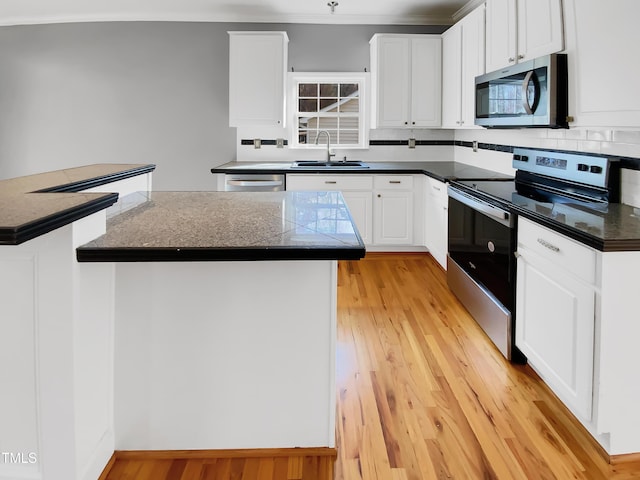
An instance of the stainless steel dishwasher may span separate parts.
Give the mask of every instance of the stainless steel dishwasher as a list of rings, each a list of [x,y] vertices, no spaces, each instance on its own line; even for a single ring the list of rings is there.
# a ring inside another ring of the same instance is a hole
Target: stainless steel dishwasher
[[[285,175],[281,174],[225,174],[225,191],[238,192],[238,191],[253,192],[272,192],[285,190]]]

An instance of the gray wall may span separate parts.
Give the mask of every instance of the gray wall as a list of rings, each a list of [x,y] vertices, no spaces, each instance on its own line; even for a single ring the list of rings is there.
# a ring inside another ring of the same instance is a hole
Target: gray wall
[[[369,66],[368,40],[375,33],[440,33],[444,27],[353,26],[145,22],[118,22],[0,27],[0,179],[93,163],[155,163],[154,188],[165,190],[204,190],[213,188],[210,167],[235,159],[236,131],[228,126],[228,30],[286,30],[290,38],[289,63],[297,71],[361,71]]]

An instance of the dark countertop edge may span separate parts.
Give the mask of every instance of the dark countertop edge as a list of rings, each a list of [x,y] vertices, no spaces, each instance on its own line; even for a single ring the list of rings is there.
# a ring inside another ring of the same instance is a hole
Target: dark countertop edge
[[[106,193],[100,197],[92,200],[88,200],[80,206],[67,209],[29,223],[17,227],[5,228],[0,227],[0,245],[17,245],[42,235],[80,219],[107,208],[112,205],[118,200],[118,193]]]
[[[299,168],[292,168],[288,167],[278,168],[266,168],[262,169],[250,168],[234,168],[211,168],[211,174],[266,174],[273,175],[302,174],[403,174],[420,174],[425,175],[445,183],[460,179],[454,175],[446,176],[439,175],[429,170],[422,168],[378,168],[374,167],[364,168],[315,168],[311,167]],[[465,176],[462,180],[469,181],[478,180],[476,181],[486,180],[487,176]],[[509,180],[513,178],[506,175],[497,180]]]
[[[640,238],[636,239],[613,239],[607,240],[596,237],[571,227],[562,224],[546,217],[542,215],[536,214],[528,210],[514,205],[510,209],[518,215],[529,219],[554,231],[562,234],[580,243],[588,246],[602,252],[611,252],[640,251]]]
[[[411,174],[422,174],[426,172],[418,167],[409,169],[405,168],[393,168],[373,167],[369,166],[368,168],[362,168],[356,167],[352,168],[346,167],[325,168],[305,167],[262,168],[244,168],[240,167],[230,168],[221,168],[217,167],[211,168],[211,173],[235,174],[299,174],[310,173],[317,174],[328,173],[333,174],[337,173],[362,174],[372,173]]]
[[[180,262],[203,261],[240,261],[331,260],[357,260],[363,258],[366,252],[364,247],[350,247],[346,246],[334,247],[240,247],[218,248],[100,248],[85,246],[76,249],[77,262]]]
[[[156,167],[154,164],[148,164],[142,166],[110,174],[99,176],[101,177],[87,179],[67,184],[52,187],[48,187],[44,189],[38,190],[32,193],[54,193],[77,192],[98,186],[133,177],[143,174],[153,172]]]

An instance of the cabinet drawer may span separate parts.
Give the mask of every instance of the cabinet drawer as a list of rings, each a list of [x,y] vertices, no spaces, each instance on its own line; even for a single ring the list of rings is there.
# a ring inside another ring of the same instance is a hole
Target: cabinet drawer
[[[373,179],[371,175],[345,175],[341,174],[329,175],[302,175],[297,174],[293,175],[287,175],[286,182],[286,190],[312,190],[323,191],[344,190],[355,191],[362,190],[371,191],[373,188]]]
[[[595,284],[596,256],[596,251],[565,236],[524,218],[520,217],[518,221],[518,245],[526,248],[538,254],[552,262],[558,267],[566,270],[583,280],[591,284]]]
[[[413,189],[413,176],[409,175],[376,175],[374,178],[374,186],[376,190],[384,189],[385,190],[409,190]]]

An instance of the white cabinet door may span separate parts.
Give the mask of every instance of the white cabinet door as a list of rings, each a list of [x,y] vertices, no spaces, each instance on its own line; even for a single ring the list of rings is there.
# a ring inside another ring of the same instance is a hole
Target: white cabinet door
[[[543,266],[533,260],[534,254],[519,249],[519,257],[517,266],[516,331],[516,344],[528,359],[529,363],[572,412],[584,420],[590,420],[592,411],[593,367],[594,357],[594,311],[595,293],[593,287],[550,265]]]
[[[375,192],[374,217],[374,243],[381,245],[408,245],[412,244],[413,238],[413,226],[412,222],[413,214],[413,193],[410,191],[381,190]]]
[[[484,7],[481,6],[469,14],[462,20],[453,26],[442,35],[443,61],[443,78],[442,95],[443,99],[442,126],[448,128],[478,128],[474,126],[475,110],[475,77],[485,73],[485,20]]]
[[[558,52],[564,49],[562,4],[561,0],[486,0],[486,26],[487,30],[486,71],[493,71],[515,63]]]
[[[617,0],[613,3],[595,0],[565,0],[565,6],[567,33],[567,49],[569,69],[570,114],[576,119],[570,126],[602,127],[610,129],[614,127],[640,129],[640,96],[635,91],[635,79],[640,78],[640,64],[637,60],[637,47],[640,43],[640,29],[637,22],[640,17],[640,3],[636,0]]]
[[[441,118],[441,36],[429,35],[376,34],[371,40],[372,100],[372,128],[415,128],[440,126]]]
[[[356,225],[363,241],[367,245],[372,244],[372,222],[373,218],[372,211],[372,193],[369,191],[343,191],[342,193],[351,214],[352,218]]]
[[[564,47],[563,26],[562,5],[561,0],[518,0],[518,60],[527,61],[545,55],[561,51]]]
[[[448,239],[448,201],[446,184],[431,178],[427,178],[426,186],[425,207],[425,244],[431,254],[446,271],[446,256],[448,247],[447,243]]]
[[[379,35],[372,39],[371,59],[373,98],[373,112],[372,127],[393,128],[404,127],[408,125],[409,118],[410,70],[410,43],[409,38],[395,35],[391,36]]]
[[[485,11],[484,7],[479,7],[469,14],[461,21],[462,25],[462,36],[461,43],[462,47],[461,92],[461,127],[475,127],[474,123],[475,115],[475,77],[485,73]]]
[[[516,294],[516,344],[527,357],[530,364],[572,412],[585,421],[590,421],[592,414],[592,403],[594,360],[595,292],[596,255],[594,250],[526,219],[520,217],[518,227],[518,252]]]
[[[233,127],[244,126],[284,126],[285,110],[285,73],[287,66],[287,52],[288,38],[286,32],[229,32],[230,38],[229,82],[229,125]]]
[[[448,29],[442,36],[442,48],[443,52],[442,67],[443,68],[442,75],[443,79],[442,90],[442,126],[445,128],[456,128],[460,126],[461,116],[461,87],[462,75],[461,71],[462,65],[461,27],[459,23]]]
[[[441,39],[437,37],[424,37],[412,37],[411,44],[411,95],[410,99],[411,127],[436,127],[441,125],[441,111],[442,87],[441,83],[442,55]]]
[[[490,72],[516,63],[517,53],[517,23],[516,0],[488,0],[486,4],[486,71]]]

